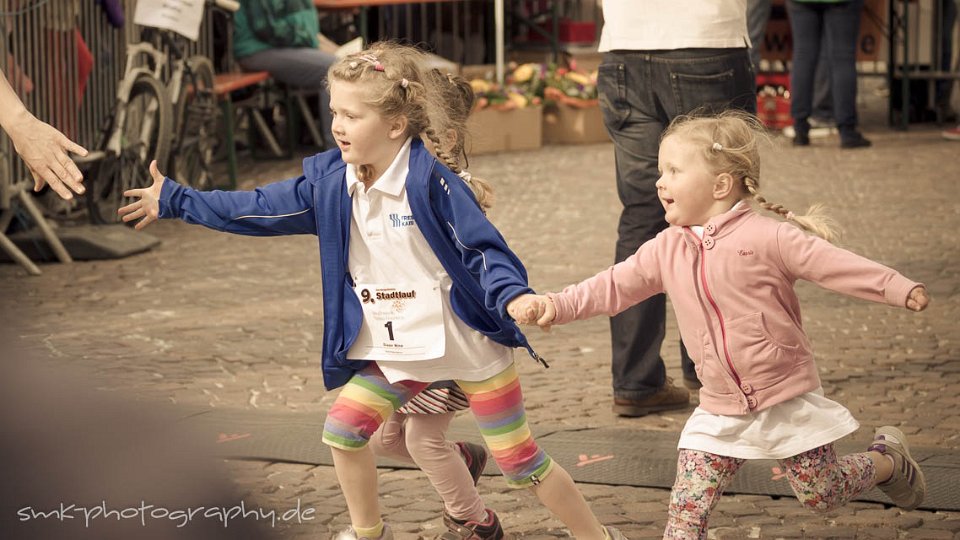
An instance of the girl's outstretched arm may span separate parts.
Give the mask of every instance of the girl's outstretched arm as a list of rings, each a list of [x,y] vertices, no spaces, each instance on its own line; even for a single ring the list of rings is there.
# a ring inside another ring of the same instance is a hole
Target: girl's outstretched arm
[[[187,222],[230,233],[257,236],[268,236],[298,234],[317,234],[317,228],[313,184],[303,177],[272,183],[251,191],[199,191],[182,186],[162,175],[153,161],[150,168],[154,183],[150,188],[129,190],[123,194],[129,197],[139,197],[140,200],[122,208],[117,212],[127,221],[142,218],[136,228],[140,229],[159,218],[179,218]]]
[[[917,310],[926,304],[926,293],[917,291],[923,285],[907,278],[889,267],[834,245],[818,237],[807,233],[788,223],[778,225],[776,240],[781,262],[786,276],[791,279],[804,279],[830,290],[866,300]]]

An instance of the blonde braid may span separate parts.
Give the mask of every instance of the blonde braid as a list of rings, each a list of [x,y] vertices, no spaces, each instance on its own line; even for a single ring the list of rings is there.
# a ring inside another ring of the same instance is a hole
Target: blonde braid
[[[488,182],[480,178],[471,176],[469,180],[465,180],[484,212],[492,207],[493,200],[492,189]],[[448,168],[459,175],[463,172],[457,160],[444,151],[439,137],[431,126],[423,132],[433,144],[435,153]]]
[[[801,228],[832,243],[839,239],[840,233],[836,222],[830,216],[826,215],[821,204],[816,204],[810,207],[805,215],[797,215],[787,209],[783,205],[768,202],[759,192],[756,180],[748,177],[744,179],[744,186],[761,207],[768,211],[776,213],[785,219],[796,224]]]
[[[744,185],[750,194],[763,209],[777,214],[786,219],[793,217],[791,212],[782,205],[768,202],[759,192],[756,180],[752,178],[746,177],[744,179]]]

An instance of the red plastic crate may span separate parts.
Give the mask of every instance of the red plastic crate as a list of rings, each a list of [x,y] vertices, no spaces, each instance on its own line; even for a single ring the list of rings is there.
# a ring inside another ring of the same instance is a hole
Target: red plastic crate
[[[772,129],[782,129],[793,124],[793,120],[790,113],[790,78],[788,72],[767,72],[758,74],[756,79],[757,95],[757,116],[764,125]]]

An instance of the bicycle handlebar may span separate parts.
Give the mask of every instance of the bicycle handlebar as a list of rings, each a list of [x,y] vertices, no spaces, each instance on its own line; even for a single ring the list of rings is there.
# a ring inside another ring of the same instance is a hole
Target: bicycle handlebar
[[[236,0],[208,0],[208,4],[212,4],[221,9],[231,12],[235,12],[239,10],[240,6],[239,2]]]

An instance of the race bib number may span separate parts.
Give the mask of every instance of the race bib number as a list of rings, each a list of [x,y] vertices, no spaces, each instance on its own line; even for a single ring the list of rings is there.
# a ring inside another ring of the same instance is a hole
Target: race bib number
[[[354,289],[362,306],[364,320],[358,337],[348,353],[349,359],[364,360],[426,360],[444,356],[445,344],[441,296],[439,283],[421,283],[405,285],[358,283]]]

